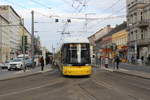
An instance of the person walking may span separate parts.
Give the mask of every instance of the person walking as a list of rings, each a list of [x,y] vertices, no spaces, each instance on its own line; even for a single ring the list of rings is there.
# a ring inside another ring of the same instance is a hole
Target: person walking
[[[149,65],[150,63],[150,53],[147,58],[147,61]]]
[[[44,60],[43,55],[40,60],[41,66],[41,71],[45,70],[44,69]]]
[[[141,57],[142,64],[144,64],[144,56]]]
[[[107,56],[105,59],[105,68],[109,68],[108,67],[109,60]]]
[[[132,56],[131,59],[132,64],[134,64],[135,58],[134,60],[134,56]]]
[[[117,70],[118,68],[119,70],[119,66],[120,60],[119,56],[116,56],[115,61]]]

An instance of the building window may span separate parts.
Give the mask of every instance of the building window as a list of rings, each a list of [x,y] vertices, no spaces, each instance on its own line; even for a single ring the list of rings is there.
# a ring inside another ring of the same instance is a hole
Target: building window
[[[141,35],[141,39],[143,40],[144,39],[144,35],[142,33]]]

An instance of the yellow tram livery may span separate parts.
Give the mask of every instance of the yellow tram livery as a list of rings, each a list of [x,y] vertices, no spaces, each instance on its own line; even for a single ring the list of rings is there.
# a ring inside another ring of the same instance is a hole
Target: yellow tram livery
[[[88,39],[85,39],[80,37],[78,38],[71,38],[65,39],[65,40],[61,47],[61,55],[60,59],[61,63],[60,62],[59,68],[61,72],[63,75],[72,76],[87,76],[91,75],[92,72],[91,59],[90,45]]]

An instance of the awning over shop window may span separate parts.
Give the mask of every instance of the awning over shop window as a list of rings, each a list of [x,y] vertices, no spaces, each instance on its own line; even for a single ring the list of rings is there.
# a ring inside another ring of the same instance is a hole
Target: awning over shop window
[[[101,50],[104,52],[108,52],[106,53],[111,52],[112,52],[112,49],[110,48],[105,48]]]

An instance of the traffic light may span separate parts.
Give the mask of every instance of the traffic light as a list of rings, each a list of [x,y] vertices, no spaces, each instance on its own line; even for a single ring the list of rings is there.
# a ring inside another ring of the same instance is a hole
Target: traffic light
[[[25,47],[28,43],[27,42],[27,36],[24,36],[24,41]]]
[[[59,23],[59,19],[55,19],[56,24],[58,21]]]
[[[70,23],[71,23],[71,19],[67,19],[67,22]]]
[[[27,36],[22,36],[22,47],[22,51],[24,51],[23,49],[25,49],[25,52],[27,51],[28,47]]]

